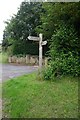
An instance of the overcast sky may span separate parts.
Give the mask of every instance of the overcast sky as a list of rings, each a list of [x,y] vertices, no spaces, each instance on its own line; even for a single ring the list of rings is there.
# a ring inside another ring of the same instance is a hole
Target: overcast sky
[[[4,21],[5,21],[11,17],[9,16],[13,16],[12,15],[17,13],[17,11],[20,6],[21,2],[25,1],[23,0],[1,0],[0,3],[0,44],[2,39],[3,39],[3,31],[5,27]]]

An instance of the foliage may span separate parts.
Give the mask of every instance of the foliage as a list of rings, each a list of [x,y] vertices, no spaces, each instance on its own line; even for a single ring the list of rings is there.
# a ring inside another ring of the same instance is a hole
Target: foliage
[[[37,34],[35,30],[35,27],[40,24],[40,12],[44,11],[43,10],[41,6],[41,3],[35,3],[31,2],[31,3],[26,2],[22,2],[22,3],[19,9],[17,14],[11,18],[12,19],[6,22],[7,25],[4,31],[3,40],[3,49],[6,50],[10,45],[12,48],[12,54],[38,54],[38,43],[32,41],[28,41],[27,37],[30,35],[28,34],[32,35],[37,36]]]
[[[61,53],[63,51],[65,53],[70,52],[68,51],[73,52],[71,53],[75,56],[76,55],[80,55],[80,48],[79,50],[80,43],[77,33],[73,26],[68,26],[70,25],[62,24],[64,25],[60,25],[60,26],[54,33],[52,37],[50,48],[51,50],[50,49],[51,54],[50,55],[52,56],[56,53],[54,52]],[[52,51],[53,49],[54,51],[55,52]]]
[[[41,20],[42,24],[38,26],[36,27],[38,28],[36,28],[38,32],[42,32],[44,34],[44,38],[47,39],[51,39],[52,36],[54,31],[56,30],[54,29],[57,29],[60,25],[64,24],[73,25],[78,33],[79,36],[80,34],[80,3],[76,2],[78,3],[73,2],[75,3],[71,3],[67,2],[69,3],[62,2],[64,3],[60,2],[62,3],[55,2],[57,3],[52,2],[54,3],[45,3],[41,4],[44,6],[42,6],[45,11],[45,12],[41,14]]]
[[[35,73],[31,73],[33,74],[30,74],[15,78],[8,81],[3,82],[3,119],[4,117],[11,118],[77,118],[78,116],[78,80],[77,78],[69,77],[64,77],[60,80],[58,80],[58,83],[56,80],[52,82],[48,81],[38,81],[36,78],[37,74]]]
[[[45,13],[42,13],[41,19],[42,23],[43,24],[36,27],[37,31],[42,31],[44,34],[44,38],[48,40],[49,51],[49,55],[51,58],[51,62],[50,60],[48,68],[45,68],[44,72],[43,70],[43,75],[45,79],[51,79],[55,77],[56,76],[67,75],[80,76],[80,4],[78,3],[43,3],[43,8],[45,9]],[[75,13],[75,18],[74,16]],[[47,13],[47,17],[46,15]]]
[[[50,49],[49,53],[51,57],[51,61],[49,63],[49,67],[45,70],[43,74],[44,74],[44,78],[47,79],[51,79],[57,76],[58,77],[62,75],[69,75],[76,76],[80,76],[80,50],[79,48],[80,42],[75,31],[73,27],[70,26],[70,27],[67,25],[62,25],[64,26],[60,26],[60,27],[55,33],[52,37],[50,48]]]
[[[45,80],[51,80],[51,77],[53,73],[53,69],[52,69],[51,65],[48,65],[48,66],[44,68],[41,72],[43,76],[41,77]]]
[[[41,14],[41,20],[42,24],[40,24],[40,25],[36,27],[36,29],[38,33],[41,32],[43,33],[44,37],[44,39],[48,41],[47,47],[49,48],[50,44],[50,41],[53,35],[54,33],[55,35],[55,31],[61,27],[59,26],[63,26],[63,23],[65,26],[65,24],[69,26],[73,26],[78,36],[78,42],[80,38],[80,3],[76,2],[78,3],[73,2],[75,3],[68,3],[70,2],[66,3],[64,2],[58,3],[58,2],[56,3],[52,2],[54,3],[47,2],[49,3],[43,3],[42,6],[45,11],[45,12]],[[79,43],[78,47],[78,49],[80,45]],[[49,50],[48,48],[47,50]]]

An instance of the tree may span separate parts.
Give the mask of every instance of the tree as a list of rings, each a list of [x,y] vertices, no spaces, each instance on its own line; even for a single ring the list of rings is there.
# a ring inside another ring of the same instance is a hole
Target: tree
[[[73,25],[75,28],[79,36],[80,36],[80,3],[66,3],[60,2],[62,3],[43,3],[43,7],[45,11],[43,14],[42,12],[41,19],[42,24],[38,26],[37,25],[37,29],[36,27],[37,32],[42,32],[44,35],[45,39],[51,39],[52,36],[54,32],[58,27],[59,29],[59,26],[64,24]]]
[[[5,29],[3,43],[3,49],[4,47],[8,48],[9,47],[10,49],[9,45],[11,46],[12,50],[12,54],[38,54],[38,44],[33,42],[34,41],[28,41],[27,36],[28,38],[29,33],[31,35],[36,35],[37,37],[37,34],[35,30],[35,27],[40,24],[40,13],[43,12],[42,6],[41,3],[34,3],[22,2],[22,3],[19,10],[18,11],[17,15],[16,15],[13,17],[12,18],[10,21],[7,21],[7,27]]]
[[[49,62],[49,64],[48,68],[45,69],[43,73],[45,79],[51,79],[55,77],[56,76],[69,75],[76,76],[80,76],[80,41],[80,4],[78,3],[43,3],[43,8],[45,9],[45,13],[43,13],[41,17],[42,25],[37,26],[36,30],[38,31],[42,31],[44,33],[45,39],[48,39],[49,49],[49,55],[51,58]]]

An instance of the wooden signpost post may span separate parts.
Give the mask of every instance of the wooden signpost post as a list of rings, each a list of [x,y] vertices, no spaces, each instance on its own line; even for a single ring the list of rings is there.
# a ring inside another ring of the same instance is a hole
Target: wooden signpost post
[[[40,32],[39,37],[29,36],[28,37],[29,40],[38,41],[39,41],[39,67],[41,70],[42,66],[42,46],[47,44],[47,41],[42,41],[42,34]]]

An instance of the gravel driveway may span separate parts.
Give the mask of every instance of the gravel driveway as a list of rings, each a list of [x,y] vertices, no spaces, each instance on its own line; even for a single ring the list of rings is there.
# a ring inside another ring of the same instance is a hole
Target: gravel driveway
[[[32,71],[37,71],[38,70],[38,66],[27,66],[23,65],[25,66],[19,65],[13,65],[7,64],[3,64],[1,65],[0,63],[0,74],[2,71],[2,81],[12,78],[23,75],[29,73],[34,72]],[[0,81],[1,83],[1,79],[0,77]],[[1,74],[0,76],[1,78]]]

